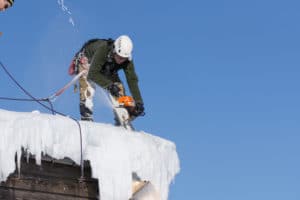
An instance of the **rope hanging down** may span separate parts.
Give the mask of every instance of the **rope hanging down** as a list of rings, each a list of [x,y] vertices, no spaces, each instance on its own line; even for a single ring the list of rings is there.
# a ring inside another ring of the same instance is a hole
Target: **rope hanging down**
[[[39,104],[46,109],[52,112],[52,114],[58,114],[62,116],[66,117],[75,121],[79,128],[80,138],[80,150],[81,154],[80,156],[81,174],[81,179],[84,179],[84,169],[83,156],[82,137],[82,131],[80,123],[75,119],[53,109],[52,104],[49,102],[52,101],[48,98],[44,99],[38,99],[36,98],[32,95],[16,81],[16,80],[9,72],[0,60],[0,65],[3,69],[5,72],[16,85],[28,96],[33,100],[30,101],[34,101]],[[65,91],[72,83],[70,84],[68,84],[63,88],[56,93],[54,95],[55,98]],[[45,104],[41,103],[41,101],[47,101],[50,103],[51,107],[46,106]],[[10,99],[14,99],[12,98],[6,98],[6,100]],[[73,79],[77,77],[77,76],[73,78]],[[77,80],[79,78],[78,76]],[[73,81],[72,79],[71,83]],[[74,83],[76,81],[75,79]],[[30,100],[25,100],[28,101]],[[59,95],[56,95],[57,94]]]

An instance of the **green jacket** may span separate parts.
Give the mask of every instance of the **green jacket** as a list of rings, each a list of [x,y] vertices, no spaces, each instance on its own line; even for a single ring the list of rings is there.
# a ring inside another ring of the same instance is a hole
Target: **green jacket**
[[[119,70],[122,69],[124,70],[128,86],[130,90],[131,95],[132,95],[136,102],[140,102],[143,103],[143,99],[142,99],[138,85],[138,78],[135,72],[134,65],[133,61],[127,61],[119,65],[114,61],[112,51],[113,46],[112,42],[105,40],[96,40],[83,47],[84,54],[89,59],[90,67],[88,75],[88,79],[91,80],[103,88],[107,88],[111,84],[115,82],[121,82],[118,73]]]

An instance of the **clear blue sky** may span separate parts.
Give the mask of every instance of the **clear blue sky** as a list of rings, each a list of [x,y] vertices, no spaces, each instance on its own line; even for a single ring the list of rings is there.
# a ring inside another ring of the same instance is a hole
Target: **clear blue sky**
[[[86,40],[97,37],[101,38],[116,37],[121,34],[128,34],[134,40],[134,58],[146,109],[146,116],[135,120],[135,126],[139,129],[169,139],[176,143],[181,163],[181,171],[171,188],[169,200],[191,199],[216,200],[283,200],[300,200],[300,105],[299,84],[300,48],[299,1],[294,0],[278,1],[264,0],[242,1],[235,0],[191,1],[105,1],[97,0],[81,1],[69,0],[64,3],[71,11],[75,26],[68,22],[69,15],[60,9],[56,0],[30,1],[16,0],[15,7],[1,14],[0,59],[21,84],[37,97],[45,97],[52,94],[70,80],[67,69],[72,56]],[[78,118],[78,95],[69,90],[54,103],[56,110]],[[1,68],[0,72],[1,96],[12,97],[26,97],[8,78]],[[0,108],[19,111],[44,110],[35,104],[0,101]],[[97,97],[95,101],[96,120],[100,122],[112,122],[110,112]]]

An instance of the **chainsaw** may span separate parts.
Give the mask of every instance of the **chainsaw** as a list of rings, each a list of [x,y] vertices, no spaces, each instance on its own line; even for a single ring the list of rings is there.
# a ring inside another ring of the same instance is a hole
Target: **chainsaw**
[[[122,96],[117,98],[113,97],[110,93],[108,93],[109,99],[112,104],[113,110],[115,117],[116,124],[115,125],[124,127],[125,129],[130,130],[134,130],[133,126],[132,126],[131,122],[135,117],[129,114],[132,113],[134,111],[135,107],[135,102],[133,98],[129,96]]]

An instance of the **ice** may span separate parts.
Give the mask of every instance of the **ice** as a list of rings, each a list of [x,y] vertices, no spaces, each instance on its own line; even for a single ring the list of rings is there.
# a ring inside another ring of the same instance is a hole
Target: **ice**
[[[151,182],[161,195],[162,200],[168,200],[168,195],[169,185],[179,171],[179,159],[176,150],[175,143],[144,132],[132,132],[120,127],[116,127],[109,124],[87,122],[81,121],[82,133],[83,160],[90,160],[92,171],[92,177],[99,179],[100,195],[101,199],[112,200],[129,199],[131,195],[132,172],[136,173],[142,180],[146,180]],[[80,164],[81,157],[79,128],[75,121],[69,118],[57,115],[44,114],[37,111],[30,112],[14,112],[0,109],[0,181],[5,181],[9,174],[15,170],[15,154],[18,153],[18,166],[20,162],[21,148],[23,147],[36,156],[37,160],[37,164],[41,164],[41,152],[47,154],[57,159],[68,157],[78,164]]]
[[[72,17],[72,14],[70,10],[66,5],[65,7],[64,0],[57,0],[58,5],[60,6],[61,10],[69,16],[69,21],[72,25],[74,28],[75,24],[75,23]]]

